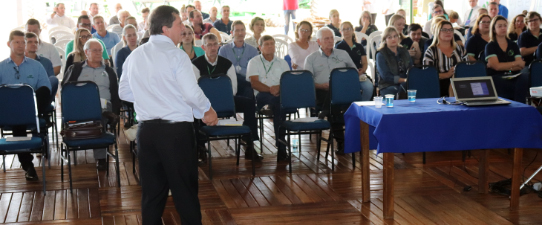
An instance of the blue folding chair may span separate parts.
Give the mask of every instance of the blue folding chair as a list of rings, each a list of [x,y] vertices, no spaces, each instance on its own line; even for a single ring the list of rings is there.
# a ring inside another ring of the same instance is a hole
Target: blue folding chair
[[[288,64],[290,68],[291,71],[292,69],[291,57],[289,55],[285,55],[284,58],[284,59]]]
[[[343,114],[353,102],[357,101],[361,101],[361,94],[362,92],[361,87],[359,84],[359,76],[356,68],[337,68],[332,70],[330,76],[329,86],[330,100],[331,100],[329,117],[332,124],[337,123],[344,124]],[[355,169],[355,153],[352,153],[352,159],[353,169]],[[329,153],[329,142],[326,152],[326,159]],[[319,161],[319,153],[316,160]],[[329,140],[332,140],[330,136]],[[317,145],[320,143],[318,141]]]
[[[81,82],[69,82],[63,85],[61,93],[62,105],[61,103],[62,117],[62,122],[63,128],[68,126],[71,123],[98,121],[102,121],[102,110],[100,100],[98,87],[94,82],[86,81]],[[106,125],[103,123],[104,131],[101,137],[89,139],[68,140],[64,139],[61,149],[65,152],[66,156],[61,155],[63,159],[67,158],[68,164],[70,183],[70,191],[72,191],[72,176],[70,155],[70,151],[74,151],[103,148],[107,148],[107,154],[115,159],[117,172],[117,183],[120,188],[120,176],[118,150],[115,133],[106,132]],[[115,154],[109,153],[109,148],[113,144],[115,148]],[[63,166],[64,160],[61,160],[61,179],[63,182]],[[109,175],[109,166],[108,157],[106,157],[107,165],[107,175]],[[111,126],[111,129],[115,130],[115,126]]]
[[[311,108],[316,106],[316,98],[314,80],[311,72],[304,70],[299,71],[286,71],[281,75],[280,84],[280,95],[281,111],[286,112],[297,110],[299,108]],[[289,162],[289,172],[292,173],[290,135],[313,134],[317,134],[317,142],[318,150],[319,152],[320,141],[323,140],[331,144],[331,149],[333,149],[333,136],[332,131],[328,140],[321,137],[322,130],[330,130],[330,124],[327,120],[317,119],[311,122],[301,121],[297,122],[294,120],[286,121],[281,124],[281,128],[285,128],[287,140],[278,139],[280,135],[276,134],[276,138],[283,144],[287,146],[290,159]],[[334,155],[332,152],[332,170],[334,167]]]
[[[410,68],[407,72],[407,89],[413,89],[417,90],[416,98],[440,98],[440,90],[439,75],[435,67],[429,66],[425,66],[423,67],[414,67]]]
[[[464,61],[466,62],[461,62],[456,65],[455,70],[455,78],[476,77],[487,76],[485,63],[484,63],[480,61]]]
[[[23,84],[19,84],[17,85],[4,85],[0,86],[0,104],[2,108],[0,111],[0,128],[19,126],[26,126],[26,130],[33,130],[31,140],[17,141],[11,141],[4,137],[0,138],[0,153],[3,157],[4,173],[6,168],[5,159],[5,155],[9,154],[28,153],[42,153],[44,156],[47,152],[47,134],[40,132],[40,128],[34,91],[29,85]],[[43,192],[46,193],[45,157],[42,157],[42,174]]]
[[[231,81],[229,77],[225,75],[219,75],[212,77],[208,76],[199,78],[198,83],[204,93],[211,103],[211,105],[217,114],[218,118],[227,118],[231,117],[235,118],[236,116],[235,106]],[[244,126],[203,126],[200,128],[200,132],[204,137],[207,142],[207,146],[209,167],[209,175],[212,180],[212,161],[211,146],[210,142],[216,140],[224,140],[235,139],[236,152],[237,160],[236,165],[239,165],[240,149],[240,141],[242,137],[246,135],[250,137],[248,140],[252,140],[250,127],[242,125]],[[252,153],[252,175],[255,176],[254,155]]]
[[[58,131],[56,115],[56,105],[55,98],[58,90],[59,82],[58,78],[55,76],[49,76],[49,78],[51,85],[51,97],[50,102],[51,102],[44,111],[42,116],[41,114],[40,116],[42,120],[45,121],[45,117],[49,117],[51,118],[51,122],[50,124],[46,123],[47,122],[41,124],[43,129],[45,129],[52,128],[51,132],[52,136],[52,139],[56,145],[56,148],[59,149],[59,145],[58,136],[59,135]],[[50,149],[49,147],[47,153],[46,157],[49,159],[50,155]],[[50,169],[50,160],[48,160],[48,165]]]
[[[532,62],[529,67],[530,71],[530,87],[538,87],[542,86],[542,61],[538,61],[538,60]]]

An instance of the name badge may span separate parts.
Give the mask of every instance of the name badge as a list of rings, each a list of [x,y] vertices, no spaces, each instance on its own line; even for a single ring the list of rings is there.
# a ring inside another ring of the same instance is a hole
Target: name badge
[[[238,66],[235,67],[237,73],[239,73],[240,72],[242,68],[238,65]]]

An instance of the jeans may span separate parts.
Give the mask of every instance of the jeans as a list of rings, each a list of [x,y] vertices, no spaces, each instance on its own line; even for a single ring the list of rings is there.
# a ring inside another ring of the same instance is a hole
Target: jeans
[[[380,96],[383,96],[387,94],[391,94],[395,96],[401,91],[405,92],[406,88],[405,87],[406,83],[402,83],[400,84],[392,85],[387,87],[380,90]]]
[[[372,82],[369,80],[365,80],[367,81],[360,81],[361,90],[363,90],[362,95],[362,101],[370,101],[373,94],[374,87]]]
[[[285,22],[285,35],[288,35],[290,20],[290,15],[293,21],[294,20],[296,19],[296,10],[284,10]],[[293,22],[292,23],[294,33],[295,31],[295,27]]]

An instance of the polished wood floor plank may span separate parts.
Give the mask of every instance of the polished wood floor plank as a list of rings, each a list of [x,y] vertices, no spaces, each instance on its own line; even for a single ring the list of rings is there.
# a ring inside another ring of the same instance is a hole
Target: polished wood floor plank
[[[44,203],[42,220],[52,220],[54,219],[54,215],[56,191],[46,191],[46,195],[44,197]]]
[[[19,211],[21,205],[23,193],[13,193],[9,206],[9,211],[8,211],[6,216],[5,223],[16,222],[18,217]]]
[[[32,210],[29,221],[41,221],[43,213],[44,201],[44,195],[42,191],[39,191],[35,192],[32,206]]]
[[[19,212],[19,214],[17,222],[25,222],[29,221],[33,203],[34,197],[35,192],[24,192],[23,194],[23,198],[21,204]]]

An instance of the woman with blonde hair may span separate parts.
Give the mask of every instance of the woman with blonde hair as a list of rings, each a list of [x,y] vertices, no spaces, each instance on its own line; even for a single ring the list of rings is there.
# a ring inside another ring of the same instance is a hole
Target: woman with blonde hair
[[[509,39],[513,41],[517,41],[519,36],[527,29],[524,21],[525,15],[523,14],[518,14],[511,20],[509,26],[508,25],[507,35]]]
[[[340,18],[338,10],[334,9],[332,9],[329,14],[330,23],[325,26],[329,28],[334,32],[335,37],[336,36],[341,37],[341,34],[339,29],[340,25]]]
[[[450,22],[445,20],[438,23],[436,29],[434,29],[435,35],[432,43],[426,51],[424,55],[423,64],[429,66],[434,66],[439,73],[440,85],[440,96],[454,96],[450,87],[450,79],[454,74],[456,65],[463,60],[465,53],[463,47],[455,42],[453,36],[454,30]]]
[[[472,36],[467,40],[466,45],[466,50],[468,57],[468,61],[473,61],[477,60],[481,52],[485,50],[486,45],[490,39],[489,36],[489,26],[491,22],[491,17],[486,14],[481,14],[477,19],[471,32]]]
[[[117,75],[119,79],[120,80],[122,73],[122,67],[124,63],[127,58],[131,53],[134,50],[138,47],[138,36],[137,31],[138,31],[136,27],[130,24],[128,25],[127,25],[123,28],[122,37],[123,42],[125,47],[121,48],[117,53],[115,59],[115,63]]]
[[[194,32],[191,26],[187,25],[183,25],[187,28],[181,33],[182,40],[181,38],[181,44],[180,42],[179,48],[187,53],[190,59],[190,60],[194,60],[196,58],[205,54],[204,50],[201,47],[195,46],[195,43],[194,38],[195,40]]]
[[[406,22],[406,20],[404,16],[397,14],[396,14],[391,17],[389,22],[389,26],[395,27],[398,32],[399,30],[400,41],[401,41],[407,37],[404,34],[404,30]]]
[[[86,61],[86,56],[84,50],[84,45],[88,40],[92,38],[92,36],[89,30],[84,28],[80,28],[76,31],[74,41],[73,50],[68,56],[66,60],[65,71],[63,72],[66,72],[71,65],[76,62]]]
[[[439,23],[442,21],[446,21],[445,17],[443,16],[438,16],[433,19],[431,27],[431,33],[435,33],[434,31]],[[434,36],[425,42],[422,55],[427,50],[432,43],[434,38]],[[461,40],[461,39],[458,35],[454,33],[454,41],[458,44],[462,46],[464,46],[464,44]]]
[[[259,48],[258,43],[259,38],[260,40],[261,35],[265,30],[265,22],[263,18],[259,17],[254,17],[251,21],[249,25],[249,29],[253,32],[253,36],[249,38],[245,39],[245,42],[250,45],[258,49]]]
[[[296,41],[288,44],[288,53],[291,58],[292,69],[297,70],[303,70],[304,68],[305,59],[312,53],[318,51],[319,47],[318,43],[315,41],[311,41],[311,38],[313,30],[313,26],[310,22],[306,21],[300,21],[296,26],[296,31],[295,33]]]
[[[376,56],[376,66],[379,73],[380,79],[378,83],[378,86],[380,90],[380,95],[392,94],[395,95],[401,91],[405,92],[405,84],[408,70],[413,64],[409,52],[399,44],[400,40],[399,32],[393,27],[387,27],[382,34],[382,40]]]

